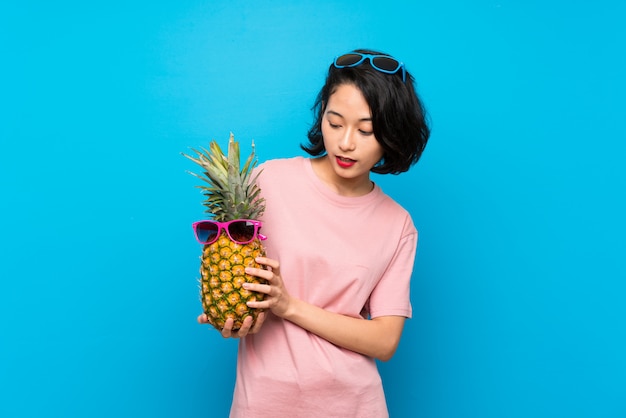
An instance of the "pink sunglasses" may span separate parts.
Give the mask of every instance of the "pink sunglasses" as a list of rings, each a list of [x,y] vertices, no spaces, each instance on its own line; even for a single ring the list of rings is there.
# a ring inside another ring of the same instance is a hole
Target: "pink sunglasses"
[[[226,222],[218,222],[210,220],[195,221],[192,225],[197,241],[201,244],[205,245],[214,243],[219,237],[223,229],[232,241],[238,244],[247,244],[251,242],[257,237],[261,240],[266,240],[265,236],[259,233],[259,230],[262,225],[260,221],[254,220],[239,219]]]

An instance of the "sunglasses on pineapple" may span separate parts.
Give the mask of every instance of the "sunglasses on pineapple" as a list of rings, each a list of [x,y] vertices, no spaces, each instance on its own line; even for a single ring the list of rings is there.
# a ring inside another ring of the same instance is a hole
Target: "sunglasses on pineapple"
[[[253,220],[239,219],[226,222],[218,222],[210,220],[195,221],[192,225],[197,241],[201,244],[207,245],[215,242],[224,230],[231,240],[238,244],[247,244],[251,242],[257,237],[261,240],[266,240],[265,236],[259,233],[259,230],[262,225],[261,221]]]
[[[337,68],[347,68],[359,66],[368,58],[371,66],[378,71],[389,74],[394,74],[401,70],[402,70],[402,78],[403,82],[406,82],[406,71],[403,63],[390,56],[384,55],[379,55],[365,54],[355,52],[342,55],[335,58],[333,64]]]

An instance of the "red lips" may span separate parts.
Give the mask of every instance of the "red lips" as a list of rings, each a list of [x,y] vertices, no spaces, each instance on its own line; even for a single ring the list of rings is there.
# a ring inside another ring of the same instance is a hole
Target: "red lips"
[[[344,168],[348,168],[352,166],[356,163],[356,161],[350,159],[337,156],[336,159],[337,164],[341,167]]]

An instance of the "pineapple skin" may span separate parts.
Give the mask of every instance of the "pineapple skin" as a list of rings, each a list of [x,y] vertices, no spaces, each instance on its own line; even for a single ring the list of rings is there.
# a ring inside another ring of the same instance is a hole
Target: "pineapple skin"
[[[245,273],[245,267],[264,268],[255,261],[256,257],[265,256],[265,251],[258,238],[249,243],[243,245],[234,242],[223,232],[216,242],[208,245],[204,245],[201,257],[200,272],[200,296],[204,312],[207,316],[209,323],[219,331],[223,329],[227,318],[234,319],[233,331],[240,329],[245,318],[252,315],[254,323],[262,310],[249,307],[245,304],[249,301],[260,301],[264,299],[264,294],[247,290],[242,287],[244,282],[266,284],[267,281]]]

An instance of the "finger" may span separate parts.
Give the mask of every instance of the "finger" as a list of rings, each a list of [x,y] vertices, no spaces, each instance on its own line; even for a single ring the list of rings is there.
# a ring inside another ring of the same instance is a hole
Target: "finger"
[[[206,314],[203,313],[197,317],[197,322],[200,324],[205,324],[209,323],[208,319]]]
[[[242,287],[247,290],[254,292],[262,293],[267,295],[271,295],[272,288],[269,284],[251,283],[246,282],[242,284]]]
[[[259,331],[265,319],[265,312],[260,312],[256,319],[252,328],[249,332],[249,334],[253,334]]]
[[[258,300],[251,300],[247,302],[246,301],[246,305],[250,308],[257,309],[271,309],[272,304],[269,297],[267,297],[262,300],[256,301]],[[264,286],[266,285],[262,285],[260,286]]]
[[[224,327],[221,332],[222,337],[226,338],[230,338],[232,335],[232,328],[234,324],[234,320],[232,318],[228,318],[225,323]]]
[[[249,332],[252,326],[253,320],[252,316],[247,316],[244,320],[241,327],[237,333],[237,338],[242,338],[246,336]]]
[[[273,270],[275,270],[279,269],[279,264],[278,260],[276,260],[266,257],[258,257],[254,260],[259,264],[264,265],[269,267]]]
[[[265,280],[271,281],[274,276],[274,273],[270,270],[266,270],[261,268],[247,267],[245,269],[245,273],[250,275],[253,276],[261,278]]]

